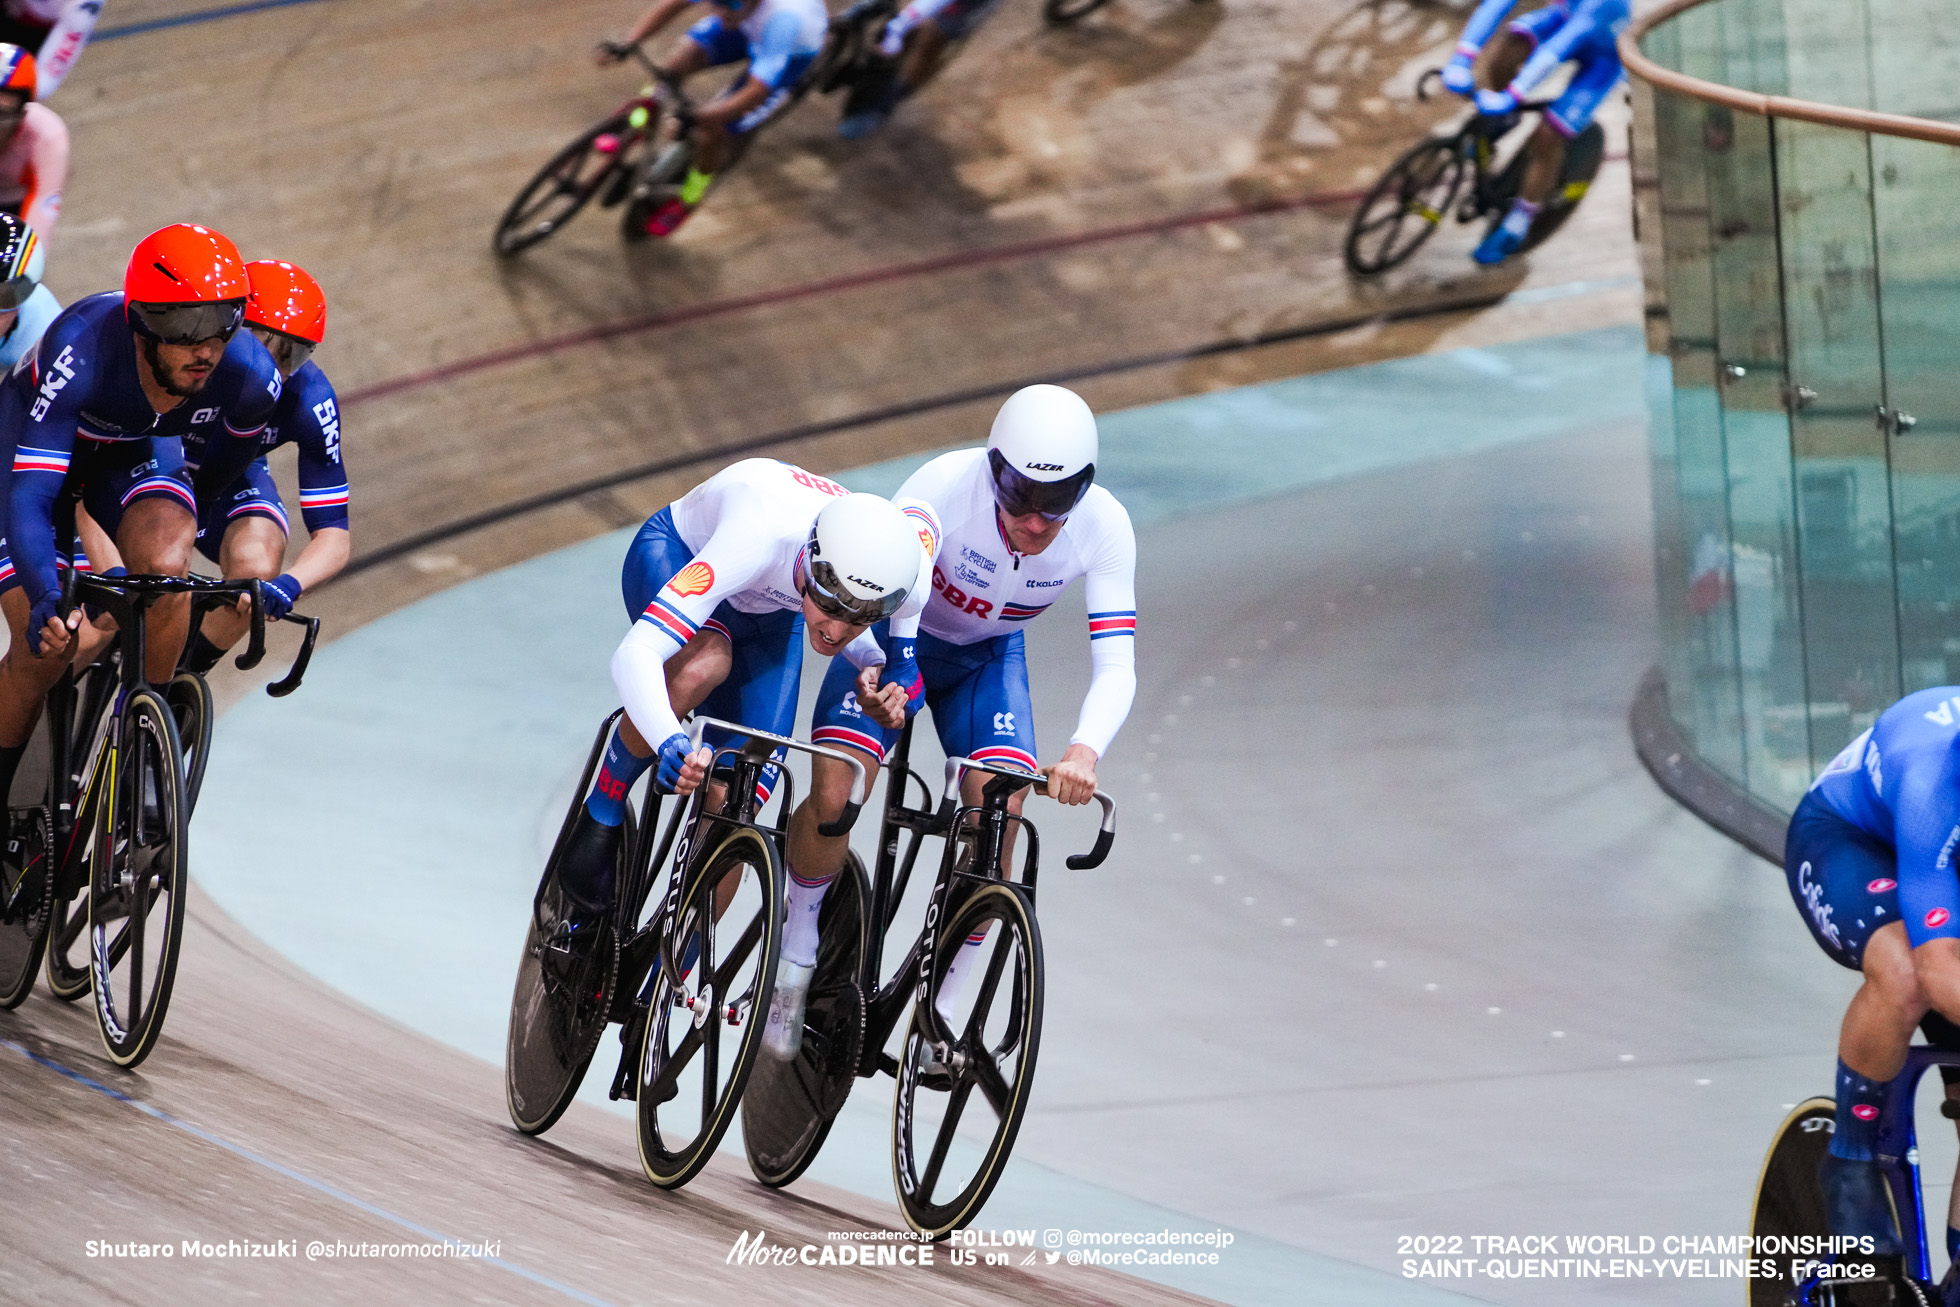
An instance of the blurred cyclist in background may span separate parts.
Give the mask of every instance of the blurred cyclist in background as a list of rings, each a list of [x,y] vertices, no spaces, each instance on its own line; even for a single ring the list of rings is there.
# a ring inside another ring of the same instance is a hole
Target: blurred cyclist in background
[[[914,0],[886,23],[877,46],[888,62],[883,75],[868,77],[853,90],[838,131],[847,139],[861,139],[881,127],[902,100],[922,89],[938,71],[947,45],[972,33],[998,6],[1000,0]]]
[[[1562,174],[1567,142],[1582,132],[1623,75],[1615,39],[1630,21],[1630,0],[1557,0],[1507,26],[1491,47],[1481,79],[1473,69],[1478,56],[1519,0],[1483,0],[1470,20],[1441,77],[1447,89],[1474,99],[1480,114],[1499,118],[1514,114],[1519,104],[1563,63],[1573,60],[1578,65],[1566,89],[1544,114],[1526,147],[1530,158],[1513,207],[1472,254],[1477,263],[1497,264],[1520,249],[1539,211]]]
[[[251,288],[244,315],[245,326],[269,351],[286,384],[259,442],[261,453],[235,481],[210,498],[200,495],[196,549],[220,566],[227,581],[256,576],[264,581],[263,600],[267,620],[283,618],[304,591],[337,575],[351,557],[348,480],[341,459],[340,417],[334,387],[310,356],[324,336],[326,311],[323,291],[307,273],[286,261],[261,260],[245,265]],[[289,571],[283,565],[289,534],[289,519],[264,457],[287,443],[296,446],[301,509],[309,539]],[[241,599],[239,609],[211,612],[192,636],[187,665],[206,672],[246,633],[250,600]],[[193,424],[184,437],[186,464],[198,468],[217,429],[214,416]]]
[[[657,0],[623,41],[601,43],[598,56],[600,64],[622,61],[632,49],[692,5],[705,4],[709,11],[658,65],[677,79],[705,68],[748,62],[746,73],[725,92],[698,110],[691,123],[678,124],[680,130],[691,130],[694,155],[687,177],[670,197],[650,213],[645,233],[663,237],[677,229],[698,205],[730,157],[733,139],[753,132],[787,104],[792,91],[824,46],[830,19],[823,0]]]
[[[51,96],[72,69],[87,42],[103,7],[102,0],[0,0],[0,41],[22,48],[33,56],[39,68],[38,96],[43,99]]]
[[[33,56],[14,44],[0,44],[0,210],[22,217],[43,241],[48,241],[58,218],[69,165],[69,137],[64,121],[36,99],[37,67]]]
[[[45,248],[27,223],[11,214],[0,212],[0,372],[9,371],[38,341],[47,327],[61,311],[61,305],[41,281],[45,259]]]

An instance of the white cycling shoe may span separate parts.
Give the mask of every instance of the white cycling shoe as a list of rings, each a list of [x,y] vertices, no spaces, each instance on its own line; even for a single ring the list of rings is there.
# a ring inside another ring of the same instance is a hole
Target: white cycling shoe
[[[780,962],[763,1037],[763,1044],[773,1057],[786,1061],[795,1058],[800,1050],[804,1027],[804,1016],[808,994],[814,973],[814,965],[798,964],[784,957]]]

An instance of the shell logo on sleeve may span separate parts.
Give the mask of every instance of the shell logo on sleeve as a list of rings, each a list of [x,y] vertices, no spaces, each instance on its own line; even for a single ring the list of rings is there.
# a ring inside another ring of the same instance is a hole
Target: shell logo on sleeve
[[[713,587],[715,579],[712,567],[704,561],[696,560],[686,566],[669,581],[667,588],[677,595],[685,598],[704,594]]]

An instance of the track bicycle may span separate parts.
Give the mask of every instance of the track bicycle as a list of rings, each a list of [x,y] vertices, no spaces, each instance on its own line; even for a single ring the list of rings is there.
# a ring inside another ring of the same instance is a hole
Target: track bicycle
[[[629,808],[616,871],[616,907],[593,923],[574,916],[559,884],[560,859],[618,713],[600,727],[538,889],[513,997],[506,1065],[507,1100],[514,1125],[526,1135],[547,1130],[570,1104],[608,1024],[620,1022],[621,1058],[610,1093],[636,1101],[639,1151],[647,1178],[663,1188],[679,1188],[703,1168],[727,1131],[757,1058],[779,961],[783,908],[783,840],[794,801],[793,779],[771,757],[783,749],[836,758],[853,766],[855,798],[838,821],[821,828],[826,835],[845,835],[854,823],[867,789],[862,765],[835,750],[705,717],[694,717],[688,732],[695,748],[710,725],[749,738],[744,748],[718,751],[710,780],[660,828],[661,793],[649,783],[636,820]],[[773,827],[758,822],[772,770],[781,789],[779,815]],[[672,854],[671,869],[650,918],[640,923],[659,871]],[[710,790],[719,785],[720,798],[709,807]]]
[[[857,1077],[894,1076],[893,1169],[898,1202],[912,1230],[941,1239],[974,1220],[1003,1173],[1029,1100],[1041,1032],[1044,968],[1035,904],[1040,842],[1033,824],[1007,811],[1013,794],[1044,782],[1040,775],[965,758],[948,759],[944,791],[935,810],[934,792],[908,764],[913,723],[908,722],[886,765],[889,774],[874,878],[853,852],[822,902],[818,950],[799,1055],[788,1062],[762,1058],[743,1098],[743,1134],[752,1171],[766,1186],[787,1186],[812,1163]],[[899,966],[881,983],[884,945],[927,836],[945,839],[923,927]],[[948,1020],[938,1011],[946,971],[967,940],[985,939]],[[1065,859],[1070,869],[1089,870],[1105,861],[1114,840],[1115,801],[1098,791],[1102,823],[1091,851]],[[977,806],[961,805],[961,778],[971,770],[989,775]],[[1008,832],[1016,826],[1025,842],[1018,878],[1009,879]],[[906,1028],[896,1056],[886,1047],[902,1021]],[[905,802],[914,784],[924,796],[916,809]]]
[[[621,234],[628,242],[647,239],[646,221],[685,178],[694,155],[691,132],[698,103],[688,96],[681,79],[653,64],[639,45],[612,47],[635,58],[653,79],[619,108],[572,139],[540,169],[511,202],[493,233],[492,246],[499,257],[510,257],[550,237],[574,217],[596,196],[603,209],[622,205]],[[805,95],[825,63],[821,54],[771,114],[772,120],[787,112]],[[757,131],[753,129],[732,139],[730,156],[720,175],[725,176],[745,154]],[[675,123],[674,139],[661,141],[663,115]],[[748,76],[745,68],[726,89],[731,91]]]
[[[1411,257],[1451,212],[1461,225],[1486,220],[1486,234],[1501,222],[1518,193],[1528,161],[1525,149],[1517,149],[1499,166],[1499,143],[1532,115],[1542,115],[1554,99],[1524,101],[1509,115],[1493,117],[1474,112],[1449,135],[1427,139],[1402,155],[1374,184],[1355,213],[1344,244],[1344,257],[1350,272],[1364,277],[1387,271]],[[1604,131],[1596,121],[1567,144],[1562,174],[1530,228],[1519,252],[1530,250],[1550,237],[1571,215],[1588,190],[1604,159]],[[1441,69],[1430,69],[1417,82],[1417,97],[1427,101],[1429,79],[1441,77]]]
[[[1043,14],[1045,21],[1052,25],[1065,26],[1073,23],[1103,7],[1110,0],[1045,0]],[[1210,0],[1194,0],[1195,3],[1206,3]]]
[[[1943,1300],[1931,1277],[1914,1108],[1918,1083],[1929,1067],[1960,1067],[1960,1051],[1914,1044],[1900,1075],[1894,1080],[1880,1109],[1877,1161],[1885,1177],[1905,1249],[1904,1258],[1803,1253],[1793,1241],[1792,1251],[1755,1254],[1770,1263],[1775,1274],[1748,1281],[1749,1307],[1937,1307]],[[1750,1232],[1760,1240],[1797,1240],[1829,1234],[1817,1171],[1834,1133],[1836,1100],[1819,1095],[1797,1105],[1779,1126],[1758,1181]],[[1944,1100],[1940,1113],[1949,1119],[1960,1119],[1960,1099]]]
[[[159,600],[181,593],[207,605],[251,600],[251,638],[238,666],[255,666],[264,655],[264,616],[259,582],[137,575],[100,577],[69,571],[63,576],[63,611],[83,601],[116,621],[115,639],[101,658],[84,669],[67,668],[48,696],[9,795],[7,838],[0,864],[0,1009],[23,1002],[45,951],[50,991],[68,1001],[92,990],[104,1049],[118,1066],[133,1067],[148,1056],[162,1030],[181,944],[188,876],[187,836],[194,777],[200,783],[211,737],[211,695],[202,678],[182,670],[160,688],[144,678],[145,615]],[[297,687],[317,634],[318,620],[294,616],[309,631],[293,670],[274,689],[286,694]]]

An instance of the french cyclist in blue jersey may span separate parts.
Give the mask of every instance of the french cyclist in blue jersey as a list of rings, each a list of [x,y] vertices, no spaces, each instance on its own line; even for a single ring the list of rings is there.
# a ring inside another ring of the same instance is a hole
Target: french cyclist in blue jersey
[[[718,97],[696,110],[691,127],[694,154],[690,169],[677,191],[656,207],[647,219],[646,235],[666,236],[680,226],[702,200],[718,173],[728,164],[734,140],[754,132],[787,104],[794,89],[824,46],[830,19],[823,0],[656,0],[623,41],[602,43],[597,57],[602,64],[625,59],[629,51],[691,6],[704,6],[709,12],[689,28],[686,36],[658,63],[662,70],[682,78],[702,69],[747,62],[746,73]]]
[[[36,343],[61,310],[61,305],[41,281],[45,262],[45,246],[24,220],[0,210],[0,371],[10,371]]]
[[[226,580],[256,577],[263,581],[263,608],[270,621],[285,616],[305,591],[337,575],[351,557],[348,480],[342,460],[340,417],[335,389],[310,355],[324,337],[326,309],[323,292],[311,276],[289,262],[262,259],[246,266],[252,292],[245,310],[245,326],[267,348],[284,380],[282,395],[259,441],[259,454],[234,481],[211,496],[199,495],[197,551],[220,565]],[[236,609],[210,612],[192,637],[187,665],[205,672],[247,632],[249,600]],[[267,466],[266,455],[285,444],[295,447],[302,519],[309,536],[289,570],[283,565],[290,531],[288,512]],[[201,465],[215,436],[216,419],[208,416],[183,436],[187,463]]]
[[[1820,1172],[1832,1234],[1873,1237],[1879,1255],[1901,1252],[1901,1240],[1875,1157],[1881,1103],[1903,1064],[1914,1029],[1926,1021],[1930,1033],[1960,1018],[1960,873],[1956,873],[1955,850],[1960,843],[1960,686],[1922,690],[1897,701],[1825,768],[1791,816],[1784,858],[1790,891],[1817,943],[1839,964],[1862,973],[1864,980],[1845,1013],[1840,1034],[1835,1130]],[[1960,1251],[1960,1234],[1949,1214],[1948,1253]]]
[[[249,285],[233,242],[208,228],[178,223],[147,236],[132,252],[122,291],[88,296],[63,311],[0,386],[0,515],[6,550],[0,561],[0,602],[12,637],[0,668],[0,794],[6,793],[45,694],[70,657],[81,614],[59,617],[59,568],[68,533],[56,529],[78,499],[136,572],[182,576],[186,572],[195,529],[193,486],[166,420],[201,407],[214,408],[228,435],[215,443],[198,478],[220,487],[236,477],[256,452],[258,437],[281,393],[281,380],[271,357],[255,338],[239,332]],[[183,646],[188,618],[187,596],[159,602],[148,615],[146,676],[156,683],[169,679]]]
[[[1472,255],[1481,264],[1497,264],[1521,248],[1533,222],[1561,175],[1568,142],[1583,132],[1623,74],[1615,40],[1630,21],[1630,0],[1556,0],[1497,31],[1520,0],[1482,0],[1463,32],[1455,52],[1443,69],[1442,82],[1455,94],[1474,98],[1480,114],[1505,118],[1563,63],[1577,64],[1567,88],[1548,109],[1526,146],[1529,158],[1519,192],[1508,212]],[[1484,74],[1480,78],[1474,65],[1488,43]]]

